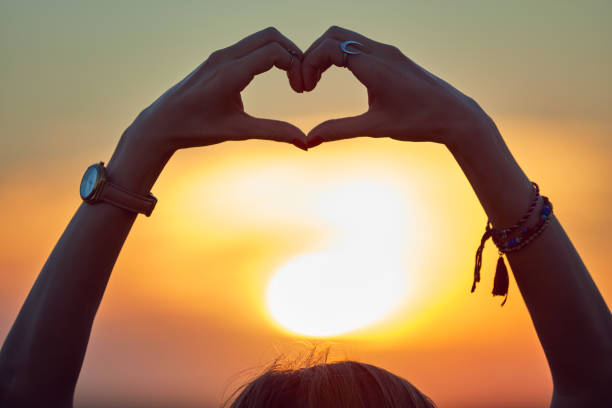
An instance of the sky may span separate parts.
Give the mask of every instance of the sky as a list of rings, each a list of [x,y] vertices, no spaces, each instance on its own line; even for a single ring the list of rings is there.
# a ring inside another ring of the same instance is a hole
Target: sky
[[[470,295],[474,254],[487,219],[462,172],[444,146],[362,138],[323,145],[306,153],[289,146],[262,141],[234,142],[177,152],[152,190],[159,202],[151,218],[139,217],[122,251],[95,322],[76,396],[76,407],[214,406],[281,353],[290,357],[314,344],[331,345],[334,355],[376,364],[406,378],[443,407],[534,407],[548,404],[553,389],[546,361],[515,282],[511,279],[509,300],[504,307],[490,295],[496,252],[490,245],[485,249],[482,284]],[[0,339],[4,339],[31,285],[79,203],[78,188],[83,171],[91,163],[108,160],[121,134],[138,113],[215,51],[267,26],[275,26],[304,50],[331,25],[339,25],[400,48],[405,55],[475,99],[494,120],[521,167],[553,202],[555,211],[607,302],[612,294],[609,239],[612,160],[612,47],[612,3],[605,1],[446,1],[333,2],[135,1],[0,1],[0,224]],[[295,95],[288,86],[284,73],[274,70],[257,77],[243,93],[245,108],[252,115],[290,121],[305,131],[326,119],[359,113],[367,109],[367,92],[345,69],[331,68],[313,93]],[[312,273],[323,284],[309,288],[315,296],[300,294]]]

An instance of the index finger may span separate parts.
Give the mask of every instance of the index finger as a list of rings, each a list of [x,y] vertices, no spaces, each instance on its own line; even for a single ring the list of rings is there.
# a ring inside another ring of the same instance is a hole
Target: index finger
[[[230,63],[234,69],[230,71],[232,83],[230,89],[240,92],[252,81],[255,76],[269,70],[274,66],[290,73],[294,73],[293,77],[299,77],[300,81],[291,83],[292,87],[297,90],[302,87],[300,71],[301,73],[301,68],[300,61],[296,58],[288,53],[279,43],[272,42]],[[292,80],[291,74],[288,79]]]
[[[208,60],[206,65],[200,66],[203,68],[207,66],[218,66],[234,60],[239,60],[260,49],[275,43],[287,51],[285,52],[296,60],[300,60],[304,57],[301,49],[274,27],[269,27],[248,36],[234,44],[230,46],[214,52]],[[288,69],[287,74],[291,87],[297,92],[303,92],[301,71],[297,69]],[[197,71],[201,72],[200,67]]]
[[[272,42],[277,42],[282,46],[290,53],[301,59],[303,54],[300,48],[297,46],[277,29],[273,27],[268,27],[243,39],[226,49],[229,57],[234,58],[240,58]]]
[[[368,48],[374,48],[377,42],[368,38],[358,33],[341,27],[336,26],[332,26],[321,36],[304,52],[304,57],[310,53],[315,49],[327,38],[334,39],[340,41],[340,42],[348,40],[358,41]]]
[[[305,55],[302,65],[303,86],[305,91],[310,91],[314,89],[320,78],[320,74],[326,70],[332,65],[348,68],[363,85],[370,89],[373,85],[379,68],[380,62],[378,58],[368,52],[369,50],[364,47],[358,47],[360,54],[347,56],[341,48],[341,41],[334,39],[324,38],[317,47]]]

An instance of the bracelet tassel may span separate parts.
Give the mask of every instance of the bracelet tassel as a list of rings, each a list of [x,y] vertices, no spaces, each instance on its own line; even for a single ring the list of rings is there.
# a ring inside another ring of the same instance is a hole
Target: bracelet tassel
[[[506,302],[508,297],[509,279],[508,271],[503,258],[503,253],[499,252],[499,258],[497,263],[496,272],[494,278],[494,285],[492,293],[495,296],[505,296],[505,297],[501,305],[502,307]]]
[[[505,254],[522,249],[542,233],[542,232],[549,224],[553,210],[552,203],[544,196],[540,196],[539,192],[539,188],[536,183],[532,183],[534,194],[533,200],[528,210],[517,223],[508,228],[502,229],[494,229],[492,224],[488,219],[486,227],[479,246],[476,252],[474,274],[474,279],[471,292],[474,292],[477,284],[480,280],[480,272],[482,264],[482,257],[485,244],[490,237],[497,247],[499,255],[494,278],[494,286],[492,292],[493,296],[505,296],[501,306],[504,306],[508,298],[509,280],[508,270],[503,258]],[[529,218],[535,209],[540,197],[542,197],[543,204],[537,224],[531,227],[523,225]],[[517,232],[517,236],[510,238]]]
[[[475,291],[477,282],[480,282],[480,272],[482,264],[482,253],[486,242],[492,235],[493,230],[490,222],[488,220],[486,227],[484,235],[481,239],[481,243],[476,252],[475,263],[474,275],[474,279],[473,284],[471,290],[472,294]]]

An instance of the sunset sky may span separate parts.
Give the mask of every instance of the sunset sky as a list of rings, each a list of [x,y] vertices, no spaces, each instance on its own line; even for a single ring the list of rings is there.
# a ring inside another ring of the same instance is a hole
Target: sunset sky
[[[95,323],[76,395],[76,407],[214,406],[281,353],[291,356],[308,349],[306,342],[331,344],[333,355],[379,365],[411,381],[441,407],[541,407],[550,402],[552,384],[544,355],[519,292],[512,278],[507,305],[490,295],[497,252],[490,242],[485,250],[482,281],[476,293],[470,294],[474,257],[487,218],[458,165],[444,146],[362,138],[323,145],[306,152],[289,145],[263,141],[234,142],[177,152],[152,190],[159,202],[151,218],[139,217],[117,262]],[[215,51],[267,26],[275,26],[304,50],[331,25],[339,25],[400,48],[407,56],[478,101],[496,123],[522,169],[554,203],[555,212],[609,304],[612,294],[611,255],[612,145],[612,3],[608,1],[404,1],[173,1],[1,1],[0,6],[0,195],[0,341],[4,339],[40,269],[79,204],[78,185],[87,165],[109,159],[121,134],[138,113]],[[331,68],[313,93],[297,94],[290,89],[284,73],[275,69],[256,78],[243,94],[245,109],[252,115],[290,121],[306,132],[325,119],[361,113],[367,106],[367,91],[347,70]]]

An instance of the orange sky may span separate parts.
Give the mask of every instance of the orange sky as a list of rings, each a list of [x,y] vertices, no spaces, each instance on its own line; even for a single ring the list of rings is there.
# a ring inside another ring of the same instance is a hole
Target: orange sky
[[[342,254],[339,248],[357,248],[350,237],[359,234],[359,244],[373,249],[391,235],[399,246],[365,252],[374,265],[401,264],[401,299],[374,323],[330,340],[337,355],[377,364],[409,379],[442,407],[487,406],[543,406],[550,398],[551,384],[545,360],[514,281],[504,309],[490,295],[496,251],[488,245],[484,255],[483,281],[475,294],[469,294],[473,258],[486,218],[461,171],[443,146],[362,139],[325,145],[308,152],[264,141],[231,143],[176,153],[152,191],[160,200],[152,218],[139,217],[120,257],[99,312],[77,391],[77,403],[85,407],[95,403],[119,406],[141,403],[214,404],[244,377],[235,376],[245,369],[267,364],[281,351],[295,354],[304,338],[282,327],[267,308],[267,286],[277,271],[297,257],[325,251]],[[349,11],[330,5],[322,19],[309,23],[316,12],[302,5],[268,7],[263,11],[231,9],[219,3],[189,3],[170,8],[160,3],[140,10],[135,3],[103,9],[65,2],[36,8],[16,2],[0,5],[0,46],[7,58],[0,67],[1,97],[0,223],[5,227],[0,252],[0,339],[4,338],[40,268],[79,203],[77,188],[85,166],[108,158],[121,132],[139,111],[210,52],[268,25],[276,25],[305,49],[330,23],[343,24],[380,40],[395,43],[410,56],[478,100],[493,117],[521,166],[555,205],[555,211],[607,301],[612,294],[608,232],[612,226],[607,203],[612,197],[610,119],[611,72],[610,29],[602,15],[610,16],[610,5],[602,1],[581,9],[565,4],[546,13],[540,4],[531,10],[507,5],[495,7],[471,1],[462,8],[389,3],[386,7],[358,3]],[[312,95],[293,95],[279,71],[263,75],[244,93],[245,106],[252,114],[289,120],[306,131],[323,119],[359,112],[366,106],[365,91],[344,70],[332,69]],[[362,303],[374,305],[386,295],[372,290]],[[344,219],[334,210],[336,205],[352,209]],[[350,259],[339,256],[338,262],[351,270]],[[387,226],[388,214],[398,222]],[[381,200],[370,200],[373,191]],[[205,24],[195,25],[198,15]]]

